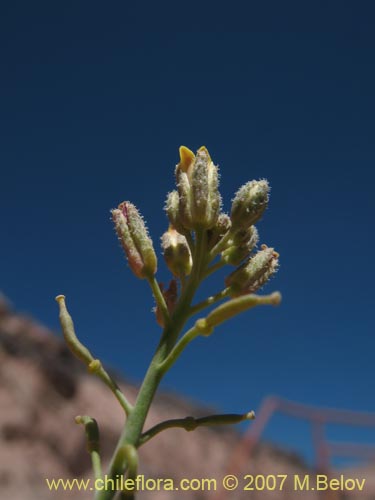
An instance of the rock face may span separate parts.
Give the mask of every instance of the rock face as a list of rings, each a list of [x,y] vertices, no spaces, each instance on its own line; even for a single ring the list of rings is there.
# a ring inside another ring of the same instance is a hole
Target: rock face
[[[81,489],[50,491],[45,479],[91,478],[91,463],[87,452],[83,427],[74,424],[76,414],[86,414],[96,418],[100,426],[103,461],[107,463],[123,424],[123,413],[111,392],[92,376],[87,374],[78,362],[72,357],[63,343],[35,321],[12,312],[4,300],[0,299],[0,498],[15,500],[78,499],[87,500],[93,498],[93,492]],[[201,428],[190,433],[180,429],[165,431],[143,447],[140,453],[141,467],[139,473],[147,479],[173,479],[176,486],[181,479],[216,478],[218,490],[224,474],[228,472],[228,457],[239,441],[239,434],[230,428]],[[218,491],[158,491],[142,491],[136,497],[140,499],[166,500],[183,497],[188,500],[250,498],[256,499],[295,498],[318,499],[315,492],[293,492],[289,484],[281,491],[240,491],[248,481],[241,479],[241,488],[224,495]],[[241,478],[246,474],[299,474],[303,476],[309,472],[300,459],[268,445],[260,445]],[[155,399],[146,427],[166,419],[182,417],[189,415],[200,416],[211,412],[172,395],[163,394]],[[122,381],[123,389],[133,402],[138,391],[136,386]],[[357,498],[371,498],[363,495]]]

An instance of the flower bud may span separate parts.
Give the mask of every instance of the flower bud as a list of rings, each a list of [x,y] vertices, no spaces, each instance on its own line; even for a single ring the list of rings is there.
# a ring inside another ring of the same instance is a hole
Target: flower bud
[[[183,146],[180,149],[180,162],[176,168],[176,179],[178,188],[180,220],[184,227],[190,230],[194,229],[209,229],[213,227],[218,219],[221,202],[221,198],[218,189],[218,169],[213,163],[206,148],[202,147],[198,150],[196,156],[187,148]]]
[[[126,254],[128,261],[130,267],[136,276],[140,278],[146,278],[156,273],[157,267],[157,260],[152,241],[149,235],[143,219],[134,205],[129,202],[124,202],[119,205],[117,209],[112,210],[112,216],[117,234]]]
[[[173,274],[175,276],[179,278],[190,274],[192,267],[192,259],[189,247],[186,238],[175,230],[174,228],[169,228],[169,230],[164,233],[162,237],[162,246],[164,258],[169,269]]]
[[[253,251],[256,246],[258,242],[259,238],[258,232],[255,226],[250,226],[250,228],[246,230],[240,230],[235,233],[232,239],[232,245],[222,252],[222,258],[226,263],[237,266]]]
[[[229,216],[222,212],[219,216],[217,221],[214,227],[208,231],[208,248],[211,249],[218,243],[231,227],[231,222]]]
[[[271,305],[276,306],[280,304],[281,300],[281,295],[279,292],[275,292],[269,295],[261,296],[250,294],[240,297],[234,298],[220,305],[215,309],[209,313],[205,319],[196,321],[196,328],[199,330],[200,326],[199,321],[204,327],[208,333],[211,327],[211,331],[217,326],[237,315],[251,308],[261,305]],[[203,330],[203,336],[205,333]]]
[[[185,229],[181,223],[180,216],[179,203],[179,196],[178,192],[174,190],[168,194],[166,202],[165,207],[166,212],[171,225],[181,234],[185,233]]]
[[[259,181],[251,181],[242,186],[237,192],[233,201],[231,213],[231,217],[232,225],[235,229],[240,228],[246,229],[257,222],[261,217],[267,206],[269,198],[269,183],[265,180],[261,180]]]
[[[225,281],[227,287],[230,287],[232,296],[236,296],[244,294],[253,293],[260,289],[270,278],[277,270],[278,266],[278,254],[273,248],[269,248],[265,245],[262,245],[262,249],[228,276]]]

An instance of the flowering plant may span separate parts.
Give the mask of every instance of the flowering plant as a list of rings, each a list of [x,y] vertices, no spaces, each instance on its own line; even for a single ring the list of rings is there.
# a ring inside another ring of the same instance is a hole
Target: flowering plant
[[[218,170],[205,147],[201,147],[195,154],[183,145],[180,149],[180,160],[176,167],[176,190],[169,193],[166,203],[166,210],[170,226],[161,239],[164,258],[173,278],[166,290],[156,280],[157,258],[153,244],[143,219],[135,206],[126,200],[111,212],[116,232],[126,255],[129,267],[137,277],[148,281],[156,303],[155,312],[156,319],[162,330],[159,343],[139,391],[135,404],[131,404],[115,382],[102,365],[78,339],[75,333],[73,322],[68,312],[63,294],[56,297],[60,311],[60,321],[65,340],[74,354],[81,359],[91,373],[96,374],[112,391],[125,412],[126,420],[112,457],[106,477],[113,478],[123,475],[130,479],[136,478],[138,462],[137,449],[163,430],[176,426],[190,431],[201,425],[231,424],[255,417],[253,411],[244,414],[214,415],[201,418],[189,417],[162,422],[150,429],[144,431],[144,425],[149,409],[162,377],[172,367],[187,345],[197,336],[210,336],[217,326],[242,312],[259,305],[278,305],[281,299],[279,292],[261,296],[255,294],[270,278],[278,268],[278,254],[273,249],[263,245],[256,251],[259,237],[255,225],[263,215],[269,201],[269,184],[264,180],[248,182],[238,190],[233,200],[230,215],[221,212]],[[98,426],[95,420],[87,416],[78,416],[75,421],[85,426],[95,479],[103,478],[100,455]],[[201,283],[214,272],[227,265],[236,267],[225,279],[225,286],[217,293],[198,303],[193,303],[195,294]],[[192,327],[182,334],[185,325],[190,318],[219,302],[223,302],[197,320]],[[95,492],[95,500],[111,500],[117,493],[111,490]],[[127,498],[135,498],[135,492],[131,488],[120,494]]]

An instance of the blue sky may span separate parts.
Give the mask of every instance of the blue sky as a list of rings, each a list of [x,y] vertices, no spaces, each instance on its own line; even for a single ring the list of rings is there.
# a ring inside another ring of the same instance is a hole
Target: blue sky
[[[96,355],[134,380],[141,379],[160,335],[150,311],[153,304],[147,284],[136,279],[127,267],[110,223],[109,210],[125,199],[133,201],[144,214],[156,247],[167,224],[163,206],[167,192],[173,188],[179,145],[184,144],[194,150],[204,143],[221,170],[221,187],[226,211],[237,188],[248,180],[267,177],[272,187],[271,206],[259,225],[261,241],[275,247],[281,254],[281,270],[264,291],[279,290],[283,293],[282,307],[257,309],[220,328],[211,338],[197,340],[168,375],[163,386],[228,411],[242,411],[256,407],[268,393],[307,403],[375,412],[374,385],[374,206],[375,35],[371,25],[374,13],[370,2],[354,7],[351,2],[331,3],[329,8],[317,3],[315,10],[260,10],[259,6],[239,16],[241,29],[245,14],[253,19],[248,31],[220,31],[224,17],[205,32],[196,20],[189,31],[166,30],[145,30],[154,13],[149,12],[143,30],[135,30],[127,6],[114,2],[104,13],[97,2],[36,7],[20,2],[1,7],[1,175],[0,194],[1,240],[0,287],[17,308],[59,331],[55,294],[65,293],[79,335]],[[268,437],[300,444],[294,424],[275,421]],[[206,285],[201,295],[217,291],[223,276]],[[161,282],[169,278],[161,262],[159,276]]]

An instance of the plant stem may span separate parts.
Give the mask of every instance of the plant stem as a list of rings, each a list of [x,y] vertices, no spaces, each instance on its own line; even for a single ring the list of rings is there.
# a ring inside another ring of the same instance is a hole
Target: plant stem
[[[228,229],[227,233],[223,236],[221,240],[216,244],[210,252],[209,255],[209,262],[213,260],[219,252],[220,253],[225,247],[225,246],[232,235],[231,229]]]
[[[137,399],[133,409],[130,412],[119,440],[109,467],[107,477],[113,479],[118,473],[119,469],[125,470],[126,462],[125,458],[120,460],[121,450],[127,444],[137,447],[149,409],[164,372],[161,368],[163,362],[173,348],[181,331],[189,316],[189,312],[191,303],[196,290],[200,283],[206,261],[206,231],[197,231],[197,238],[195,244],[193,260],[193,269],[185,288],[170,319],[165,328],[159,344],[145,376],[144,380],[139,391]],[[98,500],[112,500],[116,492],[109,490],[97,492],[95,498]]]
[[[175,345],[171,351],[168,355],[160,365],[160,369],[163,374],[167,372],[178,358],[187,345],[195,338],[202,333],[194,326],[186,332],[183,336]]]
[[[109,375],[101,365],[101,368],[96,374],[111,390],[117,399],[127,415],[131,412],[133,407],[127,399],[117,384]]]
[[[181,428],[187,431],[192,431],[201,426],[224,425],[230,425],[239,423],[245,420],[251,420],[255,418],[255,413],[251,411],[245,414],[231,414],[213,415],[197,418],[191,416],[183,418],[167,420],[156,425],[141,435],[140,442],[140,446],[147,442],[156,435],[165,430],[172,428]]]
[[[96,420],[88,416],[77,416],[75,420],[77,424],[83,424],[85,428],[87,443],[88,452],[90,453],[94,475],[95,479],[100,479],[102,476],[101,460],[100,456],[99,431],[98,426]]]
[[[225,298],[229,295],[230,289],[229,287],[228,287],[214,295],[209,297],[203,301],[190,308],[190,316],[196,314],[207,307]]]
[[[160,310],[162,314],[164,320],[164,324],[167,324],[170,318],[168,308],[165,301],[164,297],[161,291],[158,283],[154,275],[153,275],[148,278],[148,281],[152,290],[153,295],[155,299],[157,306]]]

